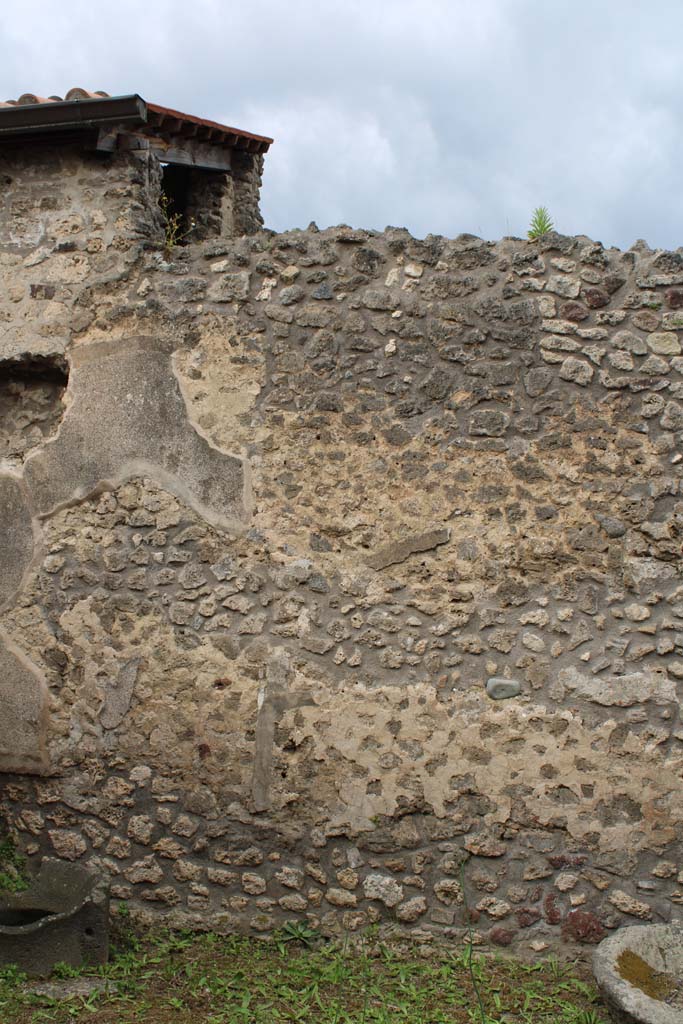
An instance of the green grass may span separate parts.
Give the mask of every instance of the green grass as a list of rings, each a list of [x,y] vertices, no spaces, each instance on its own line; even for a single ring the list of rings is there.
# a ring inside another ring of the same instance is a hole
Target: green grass
[[[469,947],[457,949],[439,945],[385,944],[370,936],[351,944],[311,944],[311,935],[300,943],[288,932],[269,942],[250,938],[166,933],[140,940],[130,933],[105,968],[78,972],[62,966],[56,976],[95,975],[107,980],[108,991],[58,1000],[32,994],[23,977],[11,968],[0,969],[0,1020],[5,1024],[29,1024],[95,1021],[99,1024],[257,1024],[425,1024],[484,1024],[475,988],[479,989],[487,1024],[607,1024],[608,1017],[583,969],[551,959],[530,964],[502,957],[471,956]]]
[[[17,852],[13,837],[0,832],[0,892],[18,892],[28,888],[28,882],[25,876],[25,859]]]

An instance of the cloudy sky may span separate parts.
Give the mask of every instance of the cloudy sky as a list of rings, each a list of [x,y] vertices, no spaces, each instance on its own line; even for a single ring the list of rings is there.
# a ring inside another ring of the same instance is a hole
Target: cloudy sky
[[[109,0],[36,0],[4,5],[0,27],[0,99],[14,98],[24,91],[62,95],[73,85],[117,94],[137,92],[148,100],[276,138],[267,159],[262,204],[267,225],[276,229],[342,223],[368,227],[407,226],[414,234],[471,232],[489,238],[525,233],[534,206],[547,205],[560,232],[584,234],[624,248],[643,237],[654,247],[683,247],[683,2],[677,0],[263,0]]]

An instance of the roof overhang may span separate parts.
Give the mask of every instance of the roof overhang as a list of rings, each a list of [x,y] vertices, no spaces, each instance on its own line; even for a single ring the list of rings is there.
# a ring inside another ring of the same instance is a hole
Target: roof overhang
[[[266,153],[273,139],[145,102],[137,93],[129,96],[105,97],[38,103],[0,105],[0,144],[12,141],[55,142],[75,134],[94,134],[98,140],[115,137],[118,129],[149,141],[150,147],[176,153],[197,149],[197,144],[212,149],[238,149],[256,153]],[[110,150],[117,147],[98,143],[95,148]],[[191,159],[183,162],[199,164]]]

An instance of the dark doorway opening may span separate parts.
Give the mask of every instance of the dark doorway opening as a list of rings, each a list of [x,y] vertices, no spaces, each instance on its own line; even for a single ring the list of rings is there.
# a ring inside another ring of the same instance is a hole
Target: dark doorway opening
[[[174,237],[174,244],[186,244],[192,225],[188,214],[191,186],[191,168],[180,165],[167,164],[162,166],[162,175],[160,203],[167,226],[167,235],[170,231]]]
[[[232,180],[228,171],[218,171],[182,165],[166,164],[162,166],[162,175],[160,204],[165,217],[167,238],[172,237],[172,245],[181,245],[232,233]]]

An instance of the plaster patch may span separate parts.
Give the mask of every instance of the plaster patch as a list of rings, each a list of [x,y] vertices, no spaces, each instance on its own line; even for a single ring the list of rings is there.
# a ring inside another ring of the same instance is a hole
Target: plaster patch
[[[107,484],[137,475],[148,475],[176,493],[213,522],[228,526],[243,518],[244,469],[241,460],[216,450],[189,425],[184,403],[171,364],[170,356],[157,341],[142,338],[119,343],[90,345],[75,351],[69,385],[71,400],[57,437],[26,461],[25,474],[37,512],[45,517],[59,508],[87,497]]]

